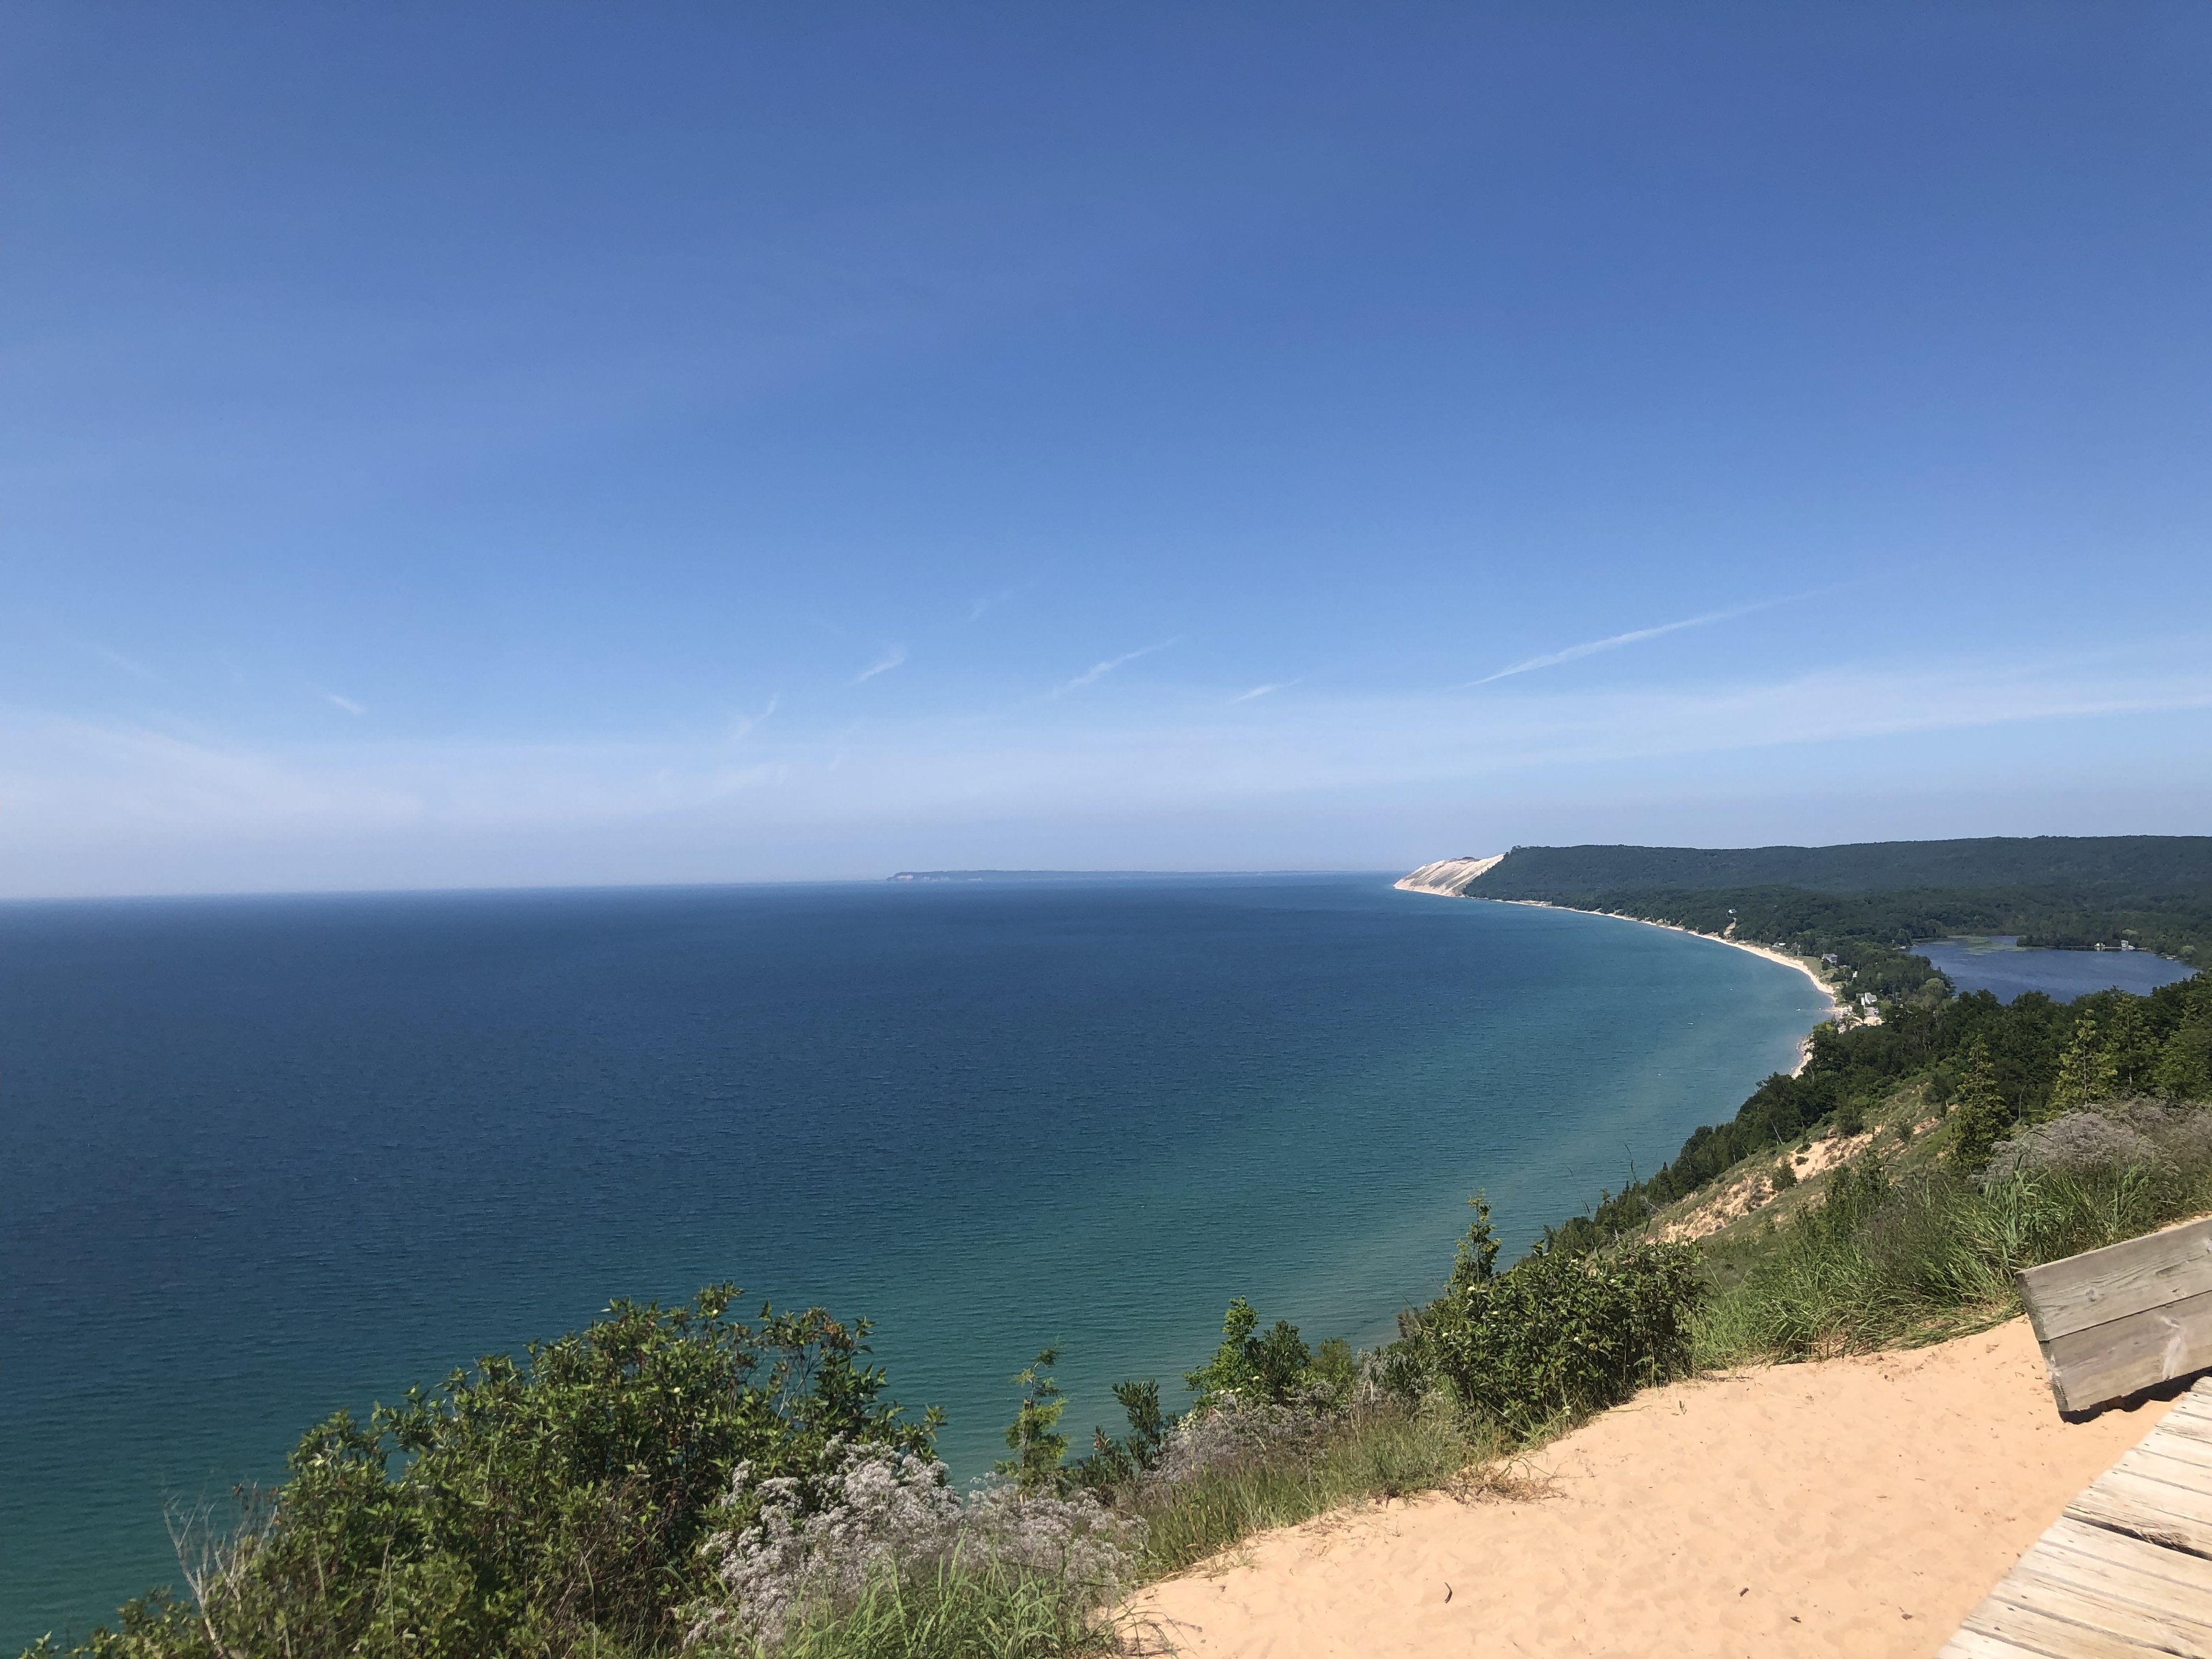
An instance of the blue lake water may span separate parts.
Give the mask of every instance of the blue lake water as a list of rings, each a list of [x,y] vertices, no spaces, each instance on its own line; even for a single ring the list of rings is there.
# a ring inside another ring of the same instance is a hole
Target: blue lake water
[[[1987,989],[2005,1003],[2028,991],[2039,991],[2061,1002],[2098,991],[2115,988],[2141,994],[2191,975],[2192,967],[2145,951],[2093,951],[2019,948],[2013,935],[1929,942],[1911,947],[1948,976],[1961,993]]]
[[[1647,1172],[1793,1056],[1824,1003],[1803,976],[1711,941],[1604,917],[1394,892],[1384,877],[1343,876],[36,903],[0,905],[0,1652],[50,1629],[82,1633],[128,1594],[175,1577],[161,1507],[280,1474],[284,1452],[311,1420],[587,1321],[613,1296],[678,1299],[708,1281],[872,1317],[899,1399],[949,1408],[942,1449],[962,1475],[987,1467],[1014,1399],[1007,1377],[1047,1341],[1060,1344],[1076,1433],[1114,1417],[1106,1384],[1127,1375],[1172,1379],[1209,1352],[1231,1295],[1321,1335],[1385,1338],[1397,1308],[1439,1287],[1473,1188],[1486,1186],[1516,1247],[1634,1168]]]

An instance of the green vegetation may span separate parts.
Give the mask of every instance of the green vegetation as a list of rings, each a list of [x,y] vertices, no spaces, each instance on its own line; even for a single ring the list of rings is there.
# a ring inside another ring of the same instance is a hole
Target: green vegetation
[[[1687,1366],[1690,1324],[1702,1291],[1692,1249],[1638,1242],[1601,1255],[1577,1254],[1547,1239],[1504,1273],[1494,1271],[1498,1249],[1486,1203],[1475,1200],[1476,1218],[1463,1244],[1444,1295],[1425,1309],[1401,1315],[1401,1340],[1382,1356],[1387,1372],[1400,1395],[1416,1399],[1440,1386],[1474,1418],[1526,1438],[1619,1401]]]
[[[619,1303],[588,1330],[531,1347],[524,1362],[495,1356],[359,1423],[342,1412],[309,1431],[289,1458],[289,1478],[276,1492],[251,1498],[235,1528],[201,1529],[185,1548],[191,1603],[153,1597],[125,1608],[118,1632],[96,1635],[82,1651],[122,1659],[161,1656],[593,1654],[657,1650],[672,1643],[674,1607],[703,1587],[699,1553],[734,1468],[744,1463],[784,1478],[806,1477],[845,1443],[926,1450],[935,1421],[908,1422],[882,1400],[883,1373],[862,1364],[866,1325],[843,1326],[820,1311],[763,1314],[756,1326],[727,1316],[735,1289],[717,1286],[675,1310]]]
[[[1097,1626],[1095,1600],[1056,1576],[992,1565],[971,1568],[947,1565],[918,1583],[891,1575],[867,1585],[850,1604],[801,1622],[779,1649],[786,1659],[1049,1659],[1113,1650],[1111,1633]]]
[[[1290,1525],[1357,1502],[1397,1498],[1463,1483],[1496,1489],[1507,1483],[1487,1466],[1506,1444],[1441,1401],[1416,1408],[1386,1401],[1363,1407],[1327,1432],[1206,1467],[1160,1492],[1134,1493],[1132,1507],[1147,1522],[1146,1577],[1165,1576],[1212,1558],[1263,1528]]]
[[[1809,1061],[1802,1075],[1769,1077],[1726,1124],[1698,1127],[1671,1163],[1550,1232],[1550,1240],[1568,1250],[1589,1250],[1632,1235],[1660,1209],[1696,1193],[1746,1158],[1767,1156],[1820,1128],[1846,1129],[1909,1082],[1920,1081],[1929,1105],[1956,1107],[1970,1165],[2008,1133],[2087,1101],[2130,1094],[2191,1100],[2212,1093],[2212,985],[2201,976],[2164,987],[2144,998],[2106,991],[2063,1006],[2034,993],[2002,1005],[1986,992],[1948,999],[1929,1006],[1891,1006],[1881,1025],[1816,1030]]]
[[[1993,837],[1930,842],[1891,842],[1830,846],[1711,849],[1589,845],[1569,848],[1517,848],[1480,884],[1486,895],[1503,887],[1582,893],[1639,889],[1708,891],[1768,887],[1803,889],[1823,892],[1892,895],[1929,890],[2063,889],[2080,897],[2202,892],[2212,883],[2212,836],[2118,836],[2114,837]],[[1543,896],[1541,890],[1500,893],[1511,898]]]
[[[1216,1554],[1259,1528],[1292,1522],[1346,1504],[1465,1482],[1501,1486],[1498,1455],[1683,1368],[1699,1288],[1689,1249],[1650,1245],[1599,1258],[1540,1250],[1504,1271],[1480,1200],[1444,1297],[1406,1317],[1401,1340],[1364,1356],[1232,1302],[1217,1352],[1187,1377],[1196,1398],[1180,1417],[1164,1413],[1155,1382],[1120,1385],[1128,1431],[1069,1463],[1050,1349],[1024,1370],[1000,1483],[962,1497],[929,1454],[936,1419],[908,1421],[882,1399],[884,1376],[861,1363],[866,1326],[764,1310],[757,1327],[728,1318],[727,1288],[675,1310],[619,1304],[588,1330],[531,1348],[525,1362],[494,1358],[358,1425],[341,1414],[309,1431],[281,1488],[251,1498],[242,1524],[194,1540],[186,1601],[150,1595],[72,1652],[94,1659],[293,1659],[293,1656],[1045,1656],[1086,1652],[1109,1640],[1097,1615],[1131,1585]]]
[[[1884,1000],[1940,1000],[1943,983],[1926,961],[1910,954],[1914,943],[1962,934],[2014,934],[2027,945],[2072,948],[2129,944],[2191,963],[2212,959],[2212,837],[2020,838],[1721,850],[1620,847],[1516,848],[1467,890],[1480,897],[1530,900],[1634,917],[1786,947],[1800,956],[1837,955],[1853,992],[1872,991]]]
[[[1846,1164],[1826,1181],[1824,1202],[1709,1250],[1709,1262],[1723,1284],[1705,1305],[1697,1328],[1696,1359],[1701,1367],[1802,1358],[1915,1344],[1975,1329],[2018,1312],[2016,1271],[2111,1243],[2212,1209],[2212,1112],[2132,1102],[2060,1115],[2013,1142],[2014,1153],[1978,1173],[1964,1169],[1957,1145],[1942,1146],[1909,1173],[1899,1175],[1872,1156]]]

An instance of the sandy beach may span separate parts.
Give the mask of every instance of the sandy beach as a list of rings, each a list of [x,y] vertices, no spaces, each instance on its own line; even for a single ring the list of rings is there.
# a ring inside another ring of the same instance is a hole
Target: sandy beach
[[[1738,1655],[1930,1656],[2075,1493],[2150,1430],[2166,1408],[2156,1402],[2069,1425],[2057,1416],[2025,1320],[1923,1350],[1748,1370],[1651,1390],[1562,1439],[1531,1460],[1545,1495],[1524,1501],[1457,1501],[1443,1494],[1350,1512],[1257,1538],[1230,1562],[1155,1587],[1132,1603],[1132,1617],[1191,1659],[1294,1659],[1484,1653],[1698,1659]]]

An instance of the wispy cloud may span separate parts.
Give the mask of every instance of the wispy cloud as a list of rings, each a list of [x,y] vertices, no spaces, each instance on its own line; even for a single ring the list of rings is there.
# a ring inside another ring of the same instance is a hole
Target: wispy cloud
[[[780,693],[772,695],[765,707],[757,714],[732,716],[727,735],[729,741],[735,742],[744,739],[776,712],[780,705]]]
[[[325,691],[321,695],[326,701],[347,713],[356,717],[364,716],[368,712],[367,707],[357,701],[334,692]]]
[[[1054,688],[1050,695],[1055,698],[1087,687],[1131,662],[1165,649],[1177,642],[1172,639],[1140,647],[1116,657],[1100,661],[1072,679]]]
[[[892,646],[886,648],[876,660],[859,674],[852,684],[858,685],[902,665],[908,659],[908,653],[902,646]]]
[[[1254,687],[1229,699],[1231,705],[1251,702],[1297,684],[1301,679],[1294,679],[1290,681],[1267,684]]]
[[[1491,684],[1500,679],[1561,665],[1671,634],[1735,618],[1812,595],[1807,594],[1760,601],[1577,644],[1524,660],[1468,684],[1469,688]]]
[[[1564,787],[1650,793],[1650,760],[1758,750],[1777,754],[1777,778],[1841,777],[1872,787],[2010,775],[2015,755],[2033,745],[2047,801],[2086,796],[2113,743],[2153,741],[2140,716],[2212,709],[2212,657],[2194,636],[2084,657],[1898,659],[1711,683],[1550,690],[1527,680],[1502,693],[1256,699],[1235,716],[1181,702],[1116,708],[1117,719],[1075,722],[1034,701],[992,721],[943,714],[878,716],[845,733],[790,732],[737,757],[714,734],[586,743],[366,742],[352,730],[288,743],[0,708],[0,891],[114,891],[361,882],[371,867],[407,884],[665,872],[672,848],[704,878],[733,879],[779,848],[818,848],[826,835],[859,836],[896,868],[916,839],[1022,814],[1063,830],[1200,805],[1227,814],[1224,857],[1307,811],[1285,811],[1285,800],[1390,802],[1425,811],[1480,779],[1498,811],[1531,810]],[[2182,822],[2200,821],[2212,727],[2196,718],[2155,729]],[[2000,744],[1977,733],[2007,726],[2036,732]],[[1766,775],[1765,762],[1729,775]]]
[[[967,619],[970,624],[979,622],[990,611],[1017,595],[1021,590],[1018,588],[1010,588],[1003,591],[979,597],[971,603]]]

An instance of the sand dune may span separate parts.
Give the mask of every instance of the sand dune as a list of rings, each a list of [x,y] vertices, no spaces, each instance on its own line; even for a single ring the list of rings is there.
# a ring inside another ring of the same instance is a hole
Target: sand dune
[[[1502,860],[1505,854],[1449,859],[1424,865],[1393,884],[1401,890],[1429,893],[1448,896],[1463,896],[1468,885]]]
[[[1440,1496],[1357,1511],[1254,1540],[1237,1563],[1153,1587],[1131,1609],[1185,1656],[1317,1659],[1322,1656],[1515,1654],[1626,1656],[1931,1655],[2074,1494],[2148,1431],[2166,1408],[2159,1402],[2070,1425],[2057,1417],[2025,1320],[1922,1351],[1757,1370],[1656,1389],[1586,1425],[1534,1459],[1550,1494],[1528,1502],[1459,1502]]]

